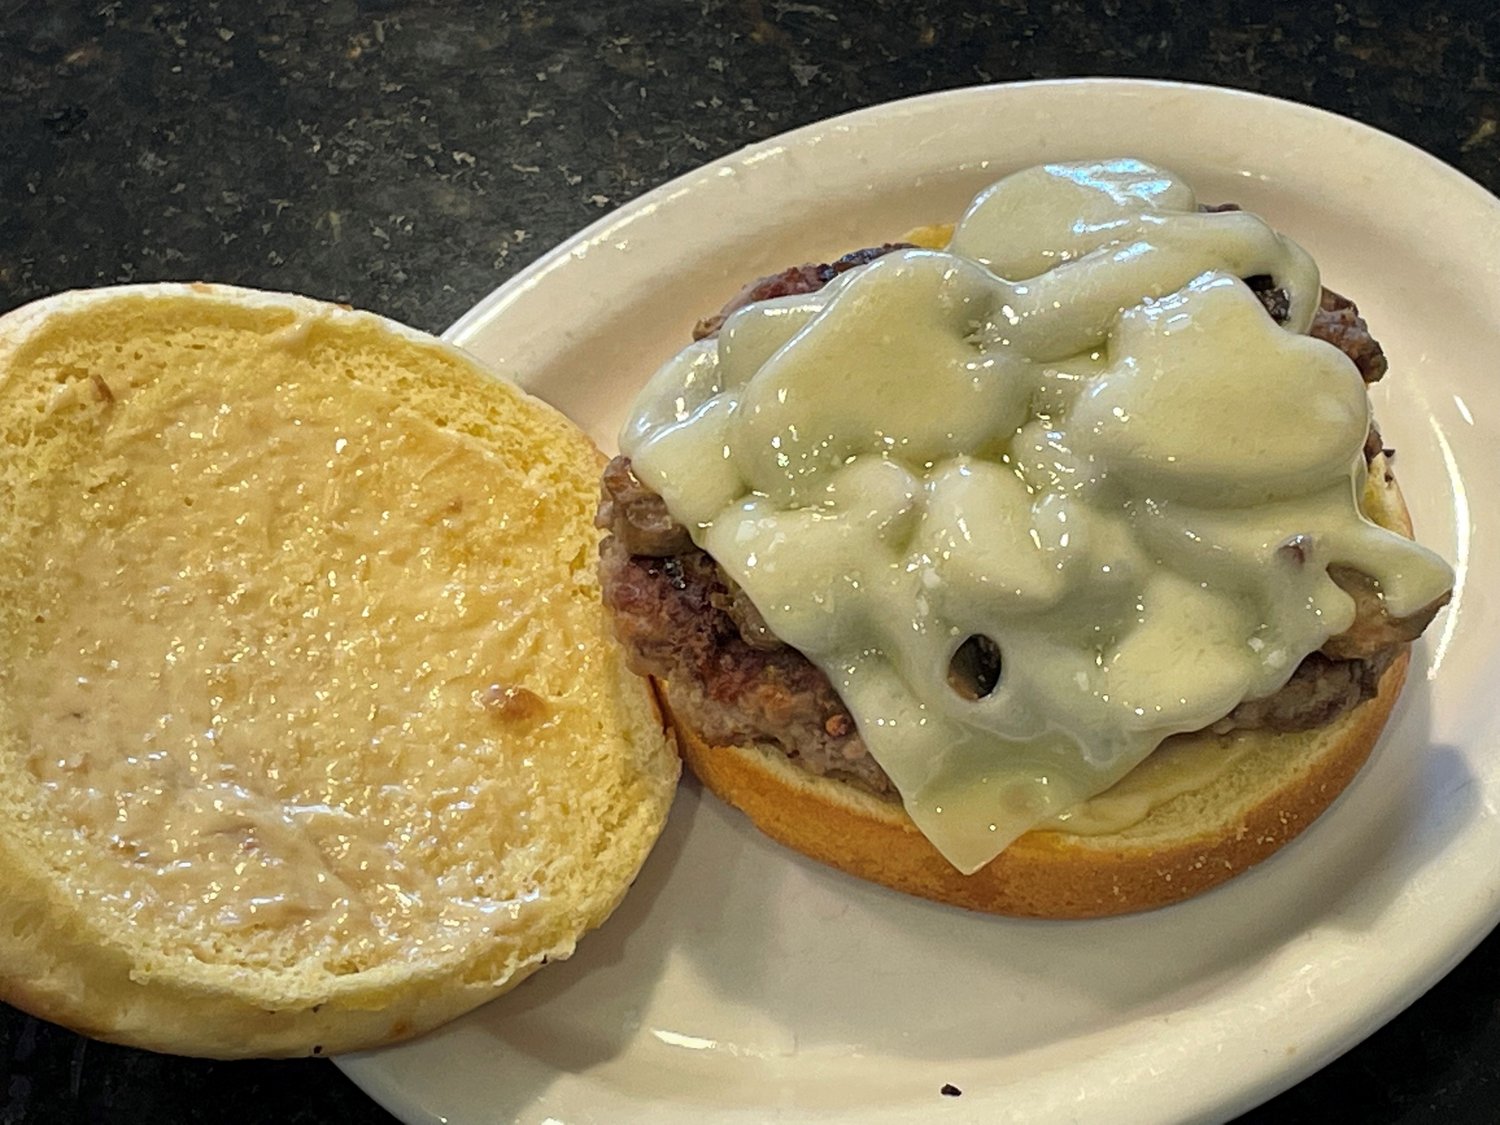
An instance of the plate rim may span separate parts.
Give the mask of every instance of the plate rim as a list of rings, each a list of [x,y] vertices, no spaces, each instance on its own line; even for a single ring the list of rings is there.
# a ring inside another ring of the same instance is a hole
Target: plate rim
[[[1469,197],[1469,201],[1500,219],[1500,200],[1467,175],[1407,141],[1358,120],[1299,102],[1242,89],[1163,79],[1141,79],[1090,76],[958,87],[858,108],[754,142],[687,171],[612,210],[547,251],[476,302],[443,333],[445,339],[462,347],[480,338],[510,300],[588,244],[618,227],[622,219],[645,212],[704,178],[755,159],[777,147],[807,141],[832,130],[862,127],[888,114],[1006,96],[1017,93],[1074,92],[1179,94],[1232,101],[1378,139],[1384,145],[1394,144]],[[1256,1106],[1323,1067],[1403,1011],[1469,955],[1500,920],[1500,900],[1491,886],[1490,901],[1465,913],[1464,925],[1454,927],[1440,957],[1429,957],[1418,973],[1408,973],[1382,1003],[1359,1011],[1312,1036],[1306,1049],[1281,1066],[1267,1067],[1250,1081],[1185,1107],[1181,1120],[1215,1120]],[[388,1074],[382,1075],[373,1055],[334,1060],[353,1081],[378,1101],[408,1121],[437,1121]]]
[[[1013,93],[1056,91],[1063,94],[1086,90],[1173,93],[1275,107],[1276,111],[1319,121],[1343,129],[1352,128],[1384,143],[1394,144],[1441,175],[1457,181],[1474,197],[1474,202],[1500,215],[1500,199],[1460,170],[1402,138],[1357,119],[1302,102],[1240,88],[1160,78],[1130,78],[1090,75],[1061,78],[1047,78],[953,87],[862,106],[751,142],[705,163],[693,167],[614,208],[544,252],[477,301],[440,333],[444,340],[462,348],[478,336],[514,292],[524,290],[571,255],[577,247],[588,244],[617,227],[623,214],[644,212],[668,200],[696,180],[710,178],[725,169],[739,167],[776,148],[815,138],[829,131],[862,126],[885,115],[906,110],[924,110],[947,102],[980,101]]]

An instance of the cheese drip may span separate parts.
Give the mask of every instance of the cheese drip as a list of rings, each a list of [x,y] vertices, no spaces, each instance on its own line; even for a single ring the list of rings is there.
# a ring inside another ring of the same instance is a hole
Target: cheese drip
[[[1305,656],[1353,622],[1353,601],[1326,576],[1329,564],[1350,564],[1376,578],[1393,615],[1412,613],[1449,587],[1452,572],[1433,554],[1360,516],[1369,403],[1357,369],[1338,349],[1304,335],[1320,298],[1319,272],[1307,253],[1247,212],[1200,213],[1191,189],[1171,173],[1131,160],[1035,167],[995,183],[972,202],[946,251],[896,251],[812,294],[760,302],[734,313],[719,334],[669,360],[641,394],[620,438],[638,474],[753,601],[775,633],[822,668],[849,708],[870,751],[895,784],[913,821],[957,869],[974,872],[1027,830],[1112,786],[1171,734],[1207,727],[1242,701],[1278,691]],[[1000,649],[1000,680],[979,699],[966,698],[948,682],[953,654],[972,636],[988,637]],[[1275,324],[1240,278],[1266,275],[1290,297],[1286,328]],[[1295,535],[1301,552],[1277,550]]]

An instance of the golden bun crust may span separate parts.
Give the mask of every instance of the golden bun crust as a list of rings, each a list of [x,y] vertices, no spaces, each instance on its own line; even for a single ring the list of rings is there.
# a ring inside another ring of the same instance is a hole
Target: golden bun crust
[[[98,1038],[155,1050],[216,1057],[328,1054],[378,1046],[419,1034],[508,990],[606,919],[633,880],[664,823],[681,768],[650,685],[629,672],[604,620],[595,573],[598,451],[567,419],[439,341],[379,317],[297,297],[209,285],[150,285],[61,294],[0,317],[0,999]]]
[[[1036,830],[1024,835],[987,866],[967,877],[952,867],[912,823],[900,805],[834,779],[816,776],[794,765],[774,747],[707,745],[680,721],[676,726],[685,762],[709,790],[744,813],[763,833],[803,854],[848,873],[903,892],[982,912],[1053,919],[1100,917],[1153,909],[1202,893],[1269,857],[1310,825],[1350,783],[1375,745],[1404,682],[1410,654],[1405,648],[1383,675],[1378,694],[1320,730],[1283,734],[1260,731],[1180,736],[1172,742],[1190,752],[1222,747],[1234,764],[1201,788],[1167,798],[1137,823],[1110,834],[1086,835]],[[1378,523],[1411,534],[1407,510],[1382,458],[1377,458],[1367,483],[1363,509]]]

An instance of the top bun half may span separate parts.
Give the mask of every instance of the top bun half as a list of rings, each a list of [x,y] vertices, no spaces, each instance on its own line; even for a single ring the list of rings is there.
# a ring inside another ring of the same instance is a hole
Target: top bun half
[[[221,286],[151,285],[60,294],[0,319],[0,998],[93,1036],[152,1049],[211,1056],[335,1053],[412,1036],[504,992],[605,919],[638,871],[669,809],[679,766],[649,685],[628,672],[602,615],[595,564],[598,451],[566,418],[437,340],[378,317],[306,299]]]

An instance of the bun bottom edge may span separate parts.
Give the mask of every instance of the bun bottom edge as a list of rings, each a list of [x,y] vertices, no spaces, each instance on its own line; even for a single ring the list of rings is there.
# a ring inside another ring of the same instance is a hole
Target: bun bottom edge
[[[1096,918],[1154,909],[1201,894],[1270,857],[1311,825],[1353,780],[1375,746],[1404,683],[1410,656],[1405,648],[1383,675],[1378,693],[1333,722],[1306,745],[1295,745],[1298,736],[1250,735],[1274,753],[1279,739],[1298,760],[1262,785],[1238,790],[1218,817],[1177,835],[1141,834],[1160,810],[1124,834],[1088,837],[1050,831],[1030,831],[975,875],[962,875],[924,838],[899,806],[833,779],[811,775],[768,746],[708,746],[685,724],[674,721],[684,761],[707,789],[746,815],[759,830],[780,843],[845,873],[909,894],[985,913],[1048,919]]]

